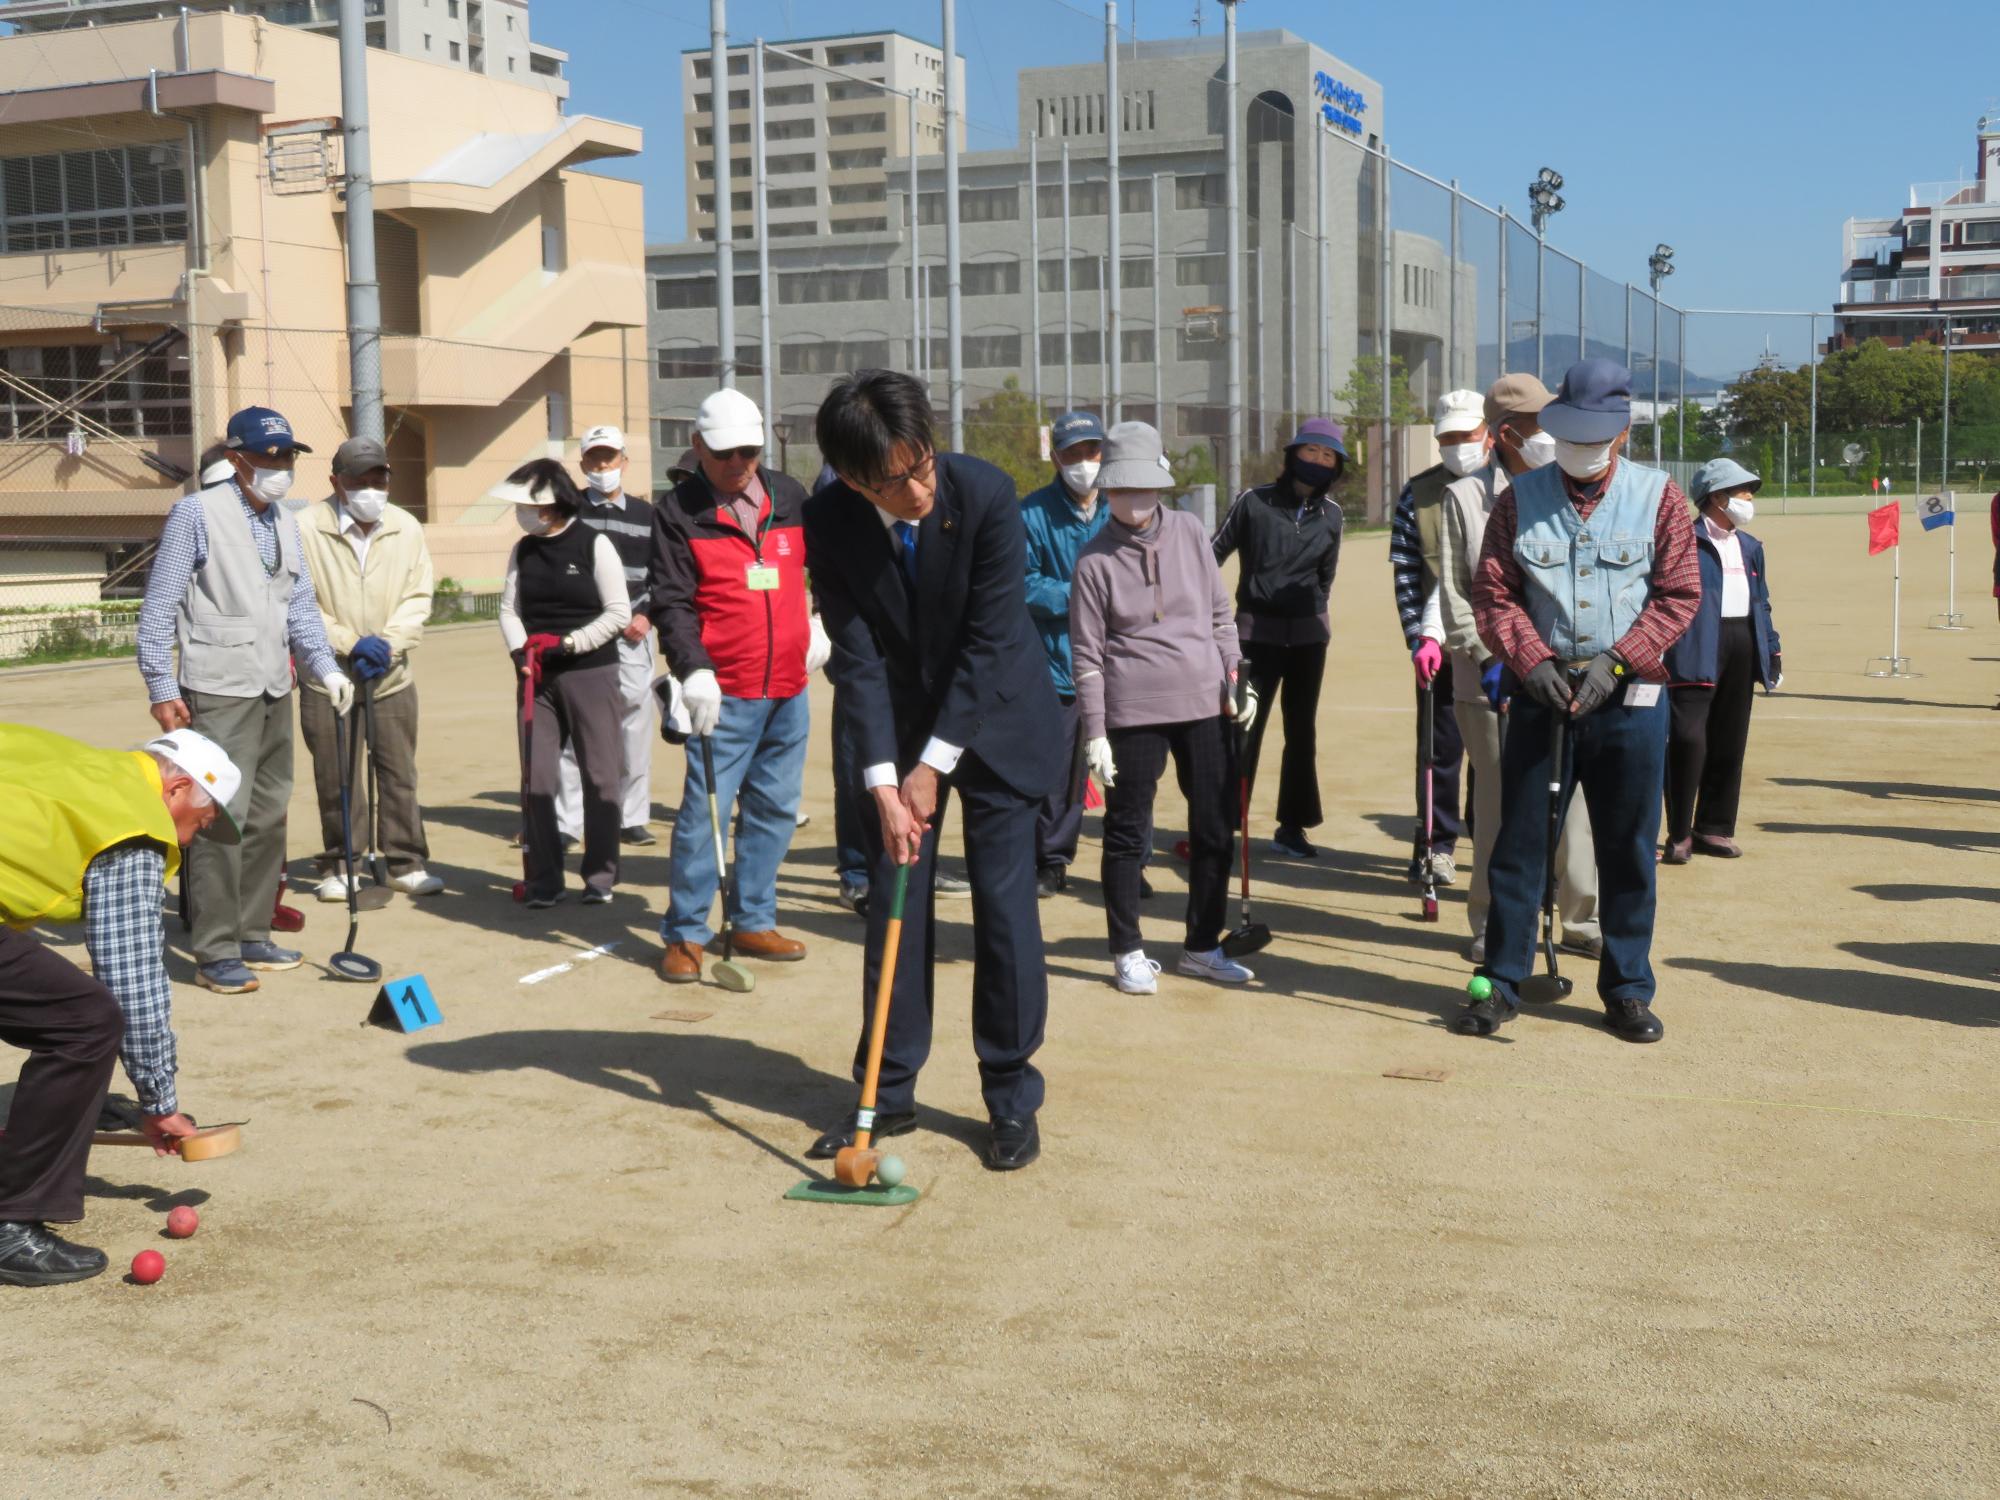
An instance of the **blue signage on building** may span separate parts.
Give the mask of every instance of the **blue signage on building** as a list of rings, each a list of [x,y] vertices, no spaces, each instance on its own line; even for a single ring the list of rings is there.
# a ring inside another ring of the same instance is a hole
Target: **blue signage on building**
[[[1361,134],[1365,127],[1360,117],[1368,107],[1363,93],[1335,79],[1324,71],[1314,73],[1313,94],[1321,101],[1320,110],[1325,122],[1354,134]]]

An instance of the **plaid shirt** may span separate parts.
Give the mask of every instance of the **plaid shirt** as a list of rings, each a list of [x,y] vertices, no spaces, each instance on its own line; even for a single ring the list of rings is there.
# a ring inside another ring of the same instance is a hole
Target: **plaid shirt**
[[[174,627],[194,574],[208,561],[208,535],[199,496],[180,499],[169,512],[146,585],[137,634],[138,665],[153,704],[182,698],[173,663]],[[298,558],[298,573],[288,605],[288,637],[295,657],[311,677],[322,680],[338,671],[318,607],[308,562],[301,548]],[[279,563],[278,524],[281,505],[268,505],[260,512],[244,498],[239,485],[236,491],[266,569],[275,569]]]
[[[1655,522],[1654,555],[1647,602],[1629,632],[1613,648],[1641,679],[1662,683],[1669,681],[1664,654],[1683,635],[1699,609],[1701,594],[1699,560],[1688,502],[1675,482],[1667,480]],[[1516,553],[1517,499],[1511,488],[1497,500],[1486,527],[1482,551],[1473,579],[1472,604],[1479,636],[1523,681],[1535,667],[1555,654],[1540,636],[1525,607],[1525,582]],[[1587,520],[1607,492],[1614,469],[1587,485],[1565,475],[1562,480],[1580,519]]]
[[[171,988],[163,958],[162,904],[166,858],[158,846],[149,842],[132,842],[109,849],[92,860],[84,875],[86,945],[96,977],[112,993],[125,1017],[120,1059],[137,1092],[142,1111],[152,1116],[177,1113],[175,1037],[171,1028]]]
[[[1390,535],[1389,556],[1393,574],[1394,600],[1406,644],[1414,651],[1423,634],[1423,613],[1428,592],[1424,580],[1425,566],[1416,511],[1415,488],[1406,484],[1393,510]]]

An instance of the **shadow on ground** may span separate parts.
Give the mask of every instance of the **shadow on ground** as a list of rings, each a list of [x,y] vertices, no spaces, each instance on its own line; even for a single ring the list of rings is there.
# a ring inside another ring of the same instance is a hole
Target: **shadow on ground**
[[[1898,902],[1914,902],[1930,900],[1959,899],[2000,903],[2000,888],[1974,887],[1955,887],[1912,883],[1866,885],[1855,888],[1857,893],[1871,896],[1879,900]]]
[[[1846,792],[1879,800],[2000,801],[2000,788],[1980,787],[1960,787],[1915,783],[1830,780],[1798,777],[1773,777],[1772,783],[1779,786],[1826,789]]]
[[[2000,849],[2000,832],[1975,831],[1966,829],[1941,829],[1879,824],[1767,822],[1759,825],[1764,832],[1783,835],[1846,836],[1882,839],[1967,852],[1979,852]]]
[[[1693,958],[1667,959],[1668,967],[1707,974],[1724,983],[1795,1000],[1839,1006],[1850,1009],[1981,1028],[2000,1026],[2000,989],[1941,983],[1907,975],[1886,975],[1854,967],[1818,968]]]

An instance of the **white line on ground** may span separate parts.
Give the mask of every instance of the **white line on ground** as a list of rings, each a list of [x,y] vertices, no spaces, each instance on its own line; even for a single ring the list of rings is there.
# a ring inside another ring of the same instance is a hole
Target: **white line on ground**
[[[582,952],[575,959],[525,975],[518,981],[522,985],[534,985],[574,969],[578,964],[591,961],[615,951],[620,946],[616,940]]]

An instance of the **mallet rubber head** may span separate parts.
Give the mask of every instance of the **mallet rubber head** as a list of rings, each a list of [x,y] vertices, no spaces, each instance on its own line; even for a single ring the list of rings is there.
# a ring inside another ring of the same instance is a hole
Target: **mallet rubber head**
[[[1438,899],[1434,896],[1426,895],[1423,899],[1422,915],[1425,922],[1436,922],[1440,920]]]
[[[871,1148],[849,1146],[841,1149],[835,1157],[834,1175],[837,1181],[852,1187],[865,1187],[873,1180],[880,1163],[880,1153]]]

